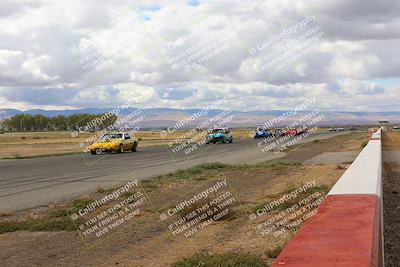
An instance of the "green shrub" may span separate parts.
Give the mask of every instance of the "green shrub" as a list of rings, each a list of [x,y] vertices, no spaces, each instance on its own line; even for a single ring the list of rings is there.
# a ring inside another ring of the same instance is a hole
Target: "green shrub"
[[[22,230],[35,231],[60,231],[64,230],[71,231],[76,229],[69,216],[65,216],[55,219],[29,219],[21,221],[4,221],[0,222],[0,234],[10,232],[18,231]]]

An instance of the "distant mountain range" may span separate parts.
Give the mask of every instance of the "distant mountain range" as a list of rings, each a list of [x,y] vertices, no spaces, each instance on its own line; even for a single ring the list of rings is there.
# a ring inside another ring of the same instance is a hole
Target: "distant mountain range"
[[[400,112],[396,111],[392,112],[356,112],[334,111],[322,111],[318,114],[323,114],[324,118],[316,124],[325,126],[336,125],[374,125],[379,124],[378,121],[388,121],[393,124],[400,124]],[[164,128],[169,126],[202,110],[199,109],[184,109],[162,108],[151,108],[142,110],[145,115],[145,119],[141,123],[141,127],[154,128]],[[227,121],[225,126],[232,127],[239,127],[254,126],[263,124],[288,112],[288,110],[265,110],[263,111],[232,111],[228,114],[234,114],[234,119]],[[24,111],[13,109],[0,109],[0,120],[11,117],[18,114],[30,114],[32,115],[39,114],[47,116],[70,115],[78,113],[99,114],[105,113],[111,111],[111,109],[103,108],[84,108],[86,109],[66,110],[49,110],[35,109]],[[220,114],[223,110],[209,110],[205,116],[199,120],[195,120],[185,125],[187,127],[193,127],[206,117],[210,118]],[[295,116],[291,116],[277,125],[285,125],[310,113],[310,111],[301,111]],[[134,108],[128,108],[120,111],[119,116],[124,117],[138,110]]]

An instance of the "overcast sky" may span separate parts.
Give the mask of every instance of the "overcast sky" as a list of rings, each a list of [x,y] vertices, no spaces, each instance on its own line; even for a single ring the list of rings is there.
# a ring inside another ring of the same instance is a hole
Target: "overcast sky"
[[[308,97],[316,97],[319,108],[327,110],[368,111],[400,111],[400,0],[269,0],[265,1],[249,0],[188,1],[178,0],[147,1],[109,0],[70,0],[66,1],[46,0],[0,0],[0,108],[14,108],[24,110],[35,108],[52,109],[66,109],[92,107],[112,107],[125,102],[127,98],[132,98],[142,107],[200,108],[211,103],[222,96],[226,96],[228,108],[239,110],[252,110],[289,109],[301,103]]]

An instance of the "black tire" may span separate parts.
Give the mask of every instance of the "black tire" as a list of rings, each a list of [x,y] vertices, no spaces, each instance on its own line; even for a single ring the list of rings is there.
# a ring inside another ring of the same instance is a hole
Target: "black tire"
[[[92,155],[96,155],[96,151],[95,150],[91,150],[90,152]]]
[[[124,150],[123,151],[123,146],[124,145],[120,144],[118,150],[117,151],[118,153],[122,153]]]
[[[135,142],[132,147],[131,152],[137,152],[137,149],[138,143]]]
[[[229,141],[229,143],[232,143],[233,142],[233,138],[232,137]]]

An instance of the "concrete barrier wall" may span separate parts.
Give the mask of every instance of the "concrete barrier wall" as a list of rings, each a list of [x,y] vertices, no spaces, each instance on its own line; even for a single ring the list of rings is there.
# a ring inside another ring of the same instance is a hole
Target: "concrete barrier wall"
[[[327,266],[360,267],[383,266],[382,205],[382,149],[381,139],[382,129],[378,129],[371,137],[367,145],[335,185],[318,208],[317,214],[308,220],[284,249],[271,266],[275,267],[279,266],[314,267]]]

